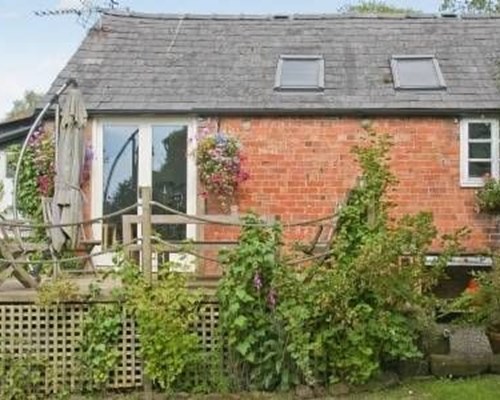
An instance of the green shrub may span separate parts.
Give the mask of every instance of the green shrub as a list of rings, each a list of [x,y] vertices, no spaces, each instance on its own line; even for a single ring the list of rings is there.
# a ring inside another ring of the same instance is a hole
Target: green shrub
[[[117,348],[122,330],[123,318],[123,313],[121,305],[114,303],[108,304],[90,303],[90,309],[83,322],[82,327],[82,336],[79,344],[80,350],[77,355],[80,368],[80,377],[82,380],[82,388],[84,392],[91,392],[104,390],[112,372],[116,367],[120,358],[120,352]]]
[[[445,252],[432,267],[425,264],[425,255],[437,235],[430,212],[408,215],[395,222],[389,216],[390,204],[386,197],[387,189],[396,182],[388,167],[389,139],[368,129],[367,144],[353,149],[363,172],[359,184],[352,192],[347,203],[339,212],[337,229],[329,261],[302,269],[295,269],[277,256],[281,251],[281,232],[278,227],[266,228],[258,226],[259,220],[255,215],[247,217],[236,249],[222,255],[225,274],[219,289],[221,328],[228,341],[230,356],[235,357],[230,369],[237,374],[240,386],[267,389],[283,388],[302,381],[312,385],[342,381],[355,384],[364,383],[377,374],[385,362],[422,356],[417,346],[419,335],[432,320],[436,302],[429,290],[442,275],[447,259],[457,248],[461,231],[444,239]]]
[[[34,356],[28,354],[14,357],[12,356],[4,356],[0,361],[0,399],[5,400],[39,400],[47,398],[43,389],[46,375],[46,363],[42,360]]]
[[[278,256],[282,232],[278,226],[266,228],[254,226],[263,223],[256,215],[249,215],[243,220],[247,225],[242,228],[239,243],[235,250],[221,254],[223,264],[226,272],[219,286],[218,295],[220,306],[220,323],[223,334],[227,339],[229,354],[229,368],[232,373],[233,385],[236,389],[286,389],[296,382],[294,367],[289,358],[289,354],[286,350],[286,338],[282,320],[276,310],[277,295],[275,286],[275,276],[281,267]]]
[[[174,391],[178,379],[188,367],[200,362],[200,346],[198,337],[192,328],[198,317],[199,297],[187,289],[185,274],[171,271],[170,264],[163,266],[155,285],[150,285],[141,274],[137,265],[123,265],[122,277],[124,284],[124,289],[121,296],[125,306],[137,323],[137,328],[140,339],[140,354],[144,364],[145,374],[162,388],[167,391]]]
[[[476,204],[479,210],[479,211],[491,214],[496,214],[500,213],[500,181],[493,178],[489,178],[485,180],[484,186],[477,190],[476,195]]]

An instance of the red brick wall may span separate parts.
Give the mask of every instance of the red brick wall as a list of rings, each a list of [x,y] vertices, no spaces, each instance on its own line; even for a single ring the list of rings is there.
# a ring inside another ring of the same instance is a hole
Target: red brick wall
[[[284,222],[316,218],[332,212],[336,202],[341,200],[354,183],[358,171],[350,150],[364,135],[360,118],[255,118],[228,118],[199,120],[200,130],[205,126],[212,130],[218,128],[236,135],[241,139],[247,159],[244,165],[250,174],[250,179],[243,184],[237,199],[241,211],[254,210],[261,214],[279,216]],[[466,225],[472,230],[464,245],[467,252],[479,252],[500,241],[500,237],[492,218],[474,212],[474,189],[459,187],[459,124],[454,118],[381,118],[371,119],[377,132],[392,134],[394,144],[391,155],[391,166],[400,183],[389,196],[397,205],[394,210],[394,216],[425,210],[433,212],[436,224],[441,233],[450,232]],[[205,228],[204,239],[227,239],[233,237],[237,231],[233,229]],[[314,229],[286,230],[287,238],[310,241],[314,234]],[[90,217],[90,184],[86,189],[85,217]],[[218,273],[215,265],[207,264],[204,269],[205,274]],[[215,204],[208,201],[207,213],[220,213]],[[87,141],[91,141],[91,122],[86,132]]]
[[[358,171],[350,150],[364,135],[360,119],[350,118],[224,118],[219,121],[220,129],[238,136],[242,142],[247,160],[245,165],[250,174],[250,179],[242,185],[238,199],[240,210],[252,209],[262,214],[277,215],[286,221],[315,218],[332,212],[335,203],[343,198],[355,181]],[[391,134],[394,144],[391,154],[391,167],[400,182],[389,195],[396,204],[394,216],[425,210],[433,213],[437,227],[441,233],[451,232],[467,225],[472,231],[464,246],[469,253],[484,250],[495,238],[495,229],[492,219],[474,212],[474,189],[460,187],[459,176],[459,124],[452,118],[379,118],[371,120],[377,132]],[[309,241],[312,237],[310,232],[288,232],[289,237]],[[223,237],[223,231],[211,229],[207,234],[211,237]],[[208,211],[213,212],[215,207],[209,205]],[[439,250],[437,243],[434,250]]]

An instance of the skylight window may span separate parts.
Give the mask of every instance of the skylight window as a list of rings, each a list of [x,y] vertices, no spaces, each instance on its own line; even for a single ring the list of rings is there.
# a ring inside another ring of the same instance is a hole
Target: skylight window
[[[324,59],[320,56],[307,56],[281,55],[278,63],[276,77],[275,88],[279,90],[322,90],[324,86]]]
[[[408,56],[392,56],[391,65],[395,89],[440,89],[447,88],[439,66],[438,62],[434,56],[420,55],[412,55]]]

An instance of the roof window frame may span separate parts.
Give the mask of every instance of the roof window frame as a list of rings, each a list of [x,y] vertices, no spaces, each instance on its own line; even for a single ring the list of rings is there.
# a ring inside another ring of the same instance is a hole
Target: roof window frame
[[[286,92],[290,91],[307,92],[321,92],[324,90],[325,72],[325,61],[323,55],[301,55],[283,54],[279,56],[276,72],[274,89],[277,91],[282,91]],[[283,64],[287,61],[318,61],[319,63],[318,75],[317,80],[318,84],[313,86],[306,86],[282,85],[281,78],[282,78]]]
[[[393,55],[391,58],[390,63],[393,80],[394,88],[397,90],[446,90],[447,86],[438,61],[435,55],[423,54],[416,55]],[[434,66],[434,70],[436,74],[437,80],[438,85],[406,85],[402,84],[398,71],[398,61],[407,61],[409,60],[430,60]]]

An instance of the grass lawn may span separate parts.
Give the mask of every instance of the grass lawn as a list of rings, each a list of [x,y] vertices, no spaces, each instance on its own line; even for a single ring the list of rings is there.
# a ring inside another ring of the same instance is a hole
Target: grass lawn
[[[456,380],[438,380],[434,379],[417,382],[417,381],[403,383],[400,387],[385,391],[374,393],[351,396],[350,398],[358,400],[400,400],[415,399],[450,400],[489,400],[500,399],[500,375],[491,375],[476,378]]]
[[[350,395],[342,398],[348,400],[414,400],[418,399],[447,400],[495,400],[500,399],[500,375],[489,375],[470,379],[452,380],[440,380],[432,379],[416,381],[408,381],[393,389],[371,393],[362,393]],[[230,395],[192,396],[192,399],[207,400],[286,400],[296,398],[291,394],[234,394]],[[131,395],[119,395],[113,396],[107,395],[100,397],[90,397],[84,399],[101,400],[107,399],[112,400],[141,400],[142,397],[140,393]],[[162,400],[167,398],[162,396],[155,396],[155,400]],[[331,397],[323,397],[322,399],[334,399]],[[75,398],[75,400],[83,400],[84,398]]]

